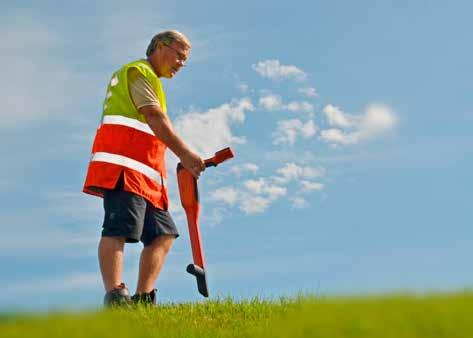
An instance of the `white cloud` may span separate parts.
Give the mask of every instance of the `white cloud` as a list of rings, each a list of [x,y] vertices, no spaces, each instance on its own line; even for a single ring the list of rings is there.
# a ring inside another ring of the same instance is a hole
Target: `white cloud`
[[[278,95],[272,93],[262,96],[259,100],[259,106],[260,106],[269,111],[283,111],[285,110],[293,112],[301,112],[306,113],[310,115],[314,115],[314,106],[310,103],[306,101],[293,101],[286,104],[282,102],[282,98]]]
[[[249,191],[254,194],[264,194],[272,200],[276,199],[286,194],[287,190],[286,188],[271,184],[264,178],[260,178],[256,180],[248,180],[243,183],[245,187]]]
[[[314,111],[314,106],[308,102],[306,101],[299,102],[295,101],[289,103],[285,106],[287,110],[294,112],[302,112],[312,114]]]
[[[285,166],[277,170],[277,174],[278,173],[283,176],[281,177],[284,179],[283,182],[288,182],[291,180],[296,179],[301,176],[304,169],[294,163],[287,163]]]
[[[256,65],[252,65],[252,67],[256,72],[262,76],[273,80],[286,79],[294,79],[300,81],[306,79],[307,75],[300,69],[293,65],[282,65],[279,60],[271,59],[272,60],[259,61]]]
[[[293,145],[295,142],[298,135],[302,136],[302,138],[307,139],[312,138],[316,133],[317,127],[313,121],[311,120],[305,123],[298,119],[292,119],[286,120],[278,121],[277,129],[273,134],[273,144],[277,145],[280,144],[286,144]]]
[[[245,172],[249,172],[255,175],[259,168],[256,164],[252,163],[247,163],[245,164],[233,166],[230,170],[230,172],[234,173],[235,175],[239,177],[240,176]]]
[[[215,190],[212,192],[210,198],[215,201],[220,201],[231,206],[235,205],[238,199],[239,193],[235,188],[229,187],[224,187]]]
[[[361,131],[367,134],[374,135],[391,129],[397,123],[397,119],[393,113],[391,108],[383,104],[373,103],[368,106],[364,115],[361,119],[360,126]]]
[[[321,139],[333,144],[351,144],[356,143],[356,139],[353,134],[347,134],[343,132],[343,131],[339,129],[331,128],[332,129],[322,130],[321,133]]]
[[[208,110],[204,112],[193,112],[180,116],[175,120],[174,125],[177,132],[189,146],[199,153],[203,157],[209,157],[214,155],[215,151],[234,144],[241,144],[246,142],[245,138],[234,136],[231,128],[232,124],[243,123],[245,119],[245,112],[253,110],[253,106],[250,100],[246,98],[242,98]]]
[[[320,167],[316,168],[308,166],[299,166],[292,162],[288,163],[287,164],[283,167],[276,170],[276,171],[280,176],[274,177],[275,181],[284,184],[289,182],[293,180],[305,179],[309,179],[317,177],[321,177],[325,175],[325,169]]]
[[[268,110],[272,111],[277,110],[281,110],[283,106],[281,97],[278,95],[273,94],[269,94],[265,96],[264,96],[259,99],[259,105]]]
[[[271,182],[272,178],[267,178],[259,177],[261,178],[243,181],[241,188],[225,187],[215,190],[211,196],[211,200],[229,205],[230,206],[238,205],[239,208],[247,214],[260,213],[265,211],[271,204],[281,197],[287,194],[287,188]]]
[[[258,180],[248,180],[243,183],[246,188],[251,192],[254,193],[259,194],[263,192],[263,188],[265,184],[265,182],[263,178],[259,178]]]
[[[232,206],[237,205],[241,210],[247,214],[261,213],[267,210],[269,206],[280,198],[287,195],[289,189],[296,190],[297,185],[293,184],[286,186],[289,182],[294,181],[299,184],[298,194],[303,193],[310,193],[316,191],[320,191],[324,189],[324,184],[311,181],[315,178],[325,176],[325,169],[320,167],[300,166],[290,161],[284,166],[276,170],[278,176],[261,177],[242,181],[242,188],[227,187],[216,190],[212,195],[212,200],[220,202]],[[306,207],[310,204],[300,196],[292,204],[299,208]]]
[[[315,178],[325,176],[325,169],[320,167],[300,166],[290,161],[276,171],[278,175],[245,180],[241,182],[239,186],[228,186],[216,189],[210,194],[210,200],[218,204],[212,207],[207,213],[212,215],[215,221],[210,221],[216,224],[220,222],[224,215],[221,211],[230,212],[228,208],[222,208],[219,212],[212,209],[219,208],[218,203],[223,204],[229,207],[237,207],[246,214],[250,214],[263,213],[274,203],[280,198],[288,194],[290,188],[298,195],[311,193],[315,191],[320,191],[324,189],[324,184],[312,181]],[[290,199],[297,208],[306,207],[310,204],[300,196],[294,201],[292,197]],[[292,181],[296,181],[297,184],[286,185]]]
[[[299,88],[298,91],[308,97],[318,97],[318,94],[315,88],[311,87],[307,87],[303,88]]]
[[[300,183],[302,187],[302,190],[303,192],[320,191],[324,189],[324,184],[316,182],[307,181],[305,180],[301,180]]]
[[[243,200],[240,206],[240,209],[246,213],[249,214],[261,213],[265,211],[269,206],[271,202],[272,201],[268,198],[264,198],[260,196],[253,196]]]
[[[345,113],[337,107],[328,104],[324,109],[329,125],[338,128],[331,128],[321,131],[321,139],[334,145],[341,144],[345,145],[358,143],[362,141],[369,140],[375,137],[390,131],[394,128],[397,122],[397,118],[388,105],[374,103],[369,105],[366,109],[364,114],[356,116]]]
[[[356,117],[351,116],[341,111],[340,108],[329,104],[323,110],[328,120],[328,123],[332,126],[340,127],[345,128],[349,128],[353,126],[357,121]]]
[[[265,191],[271,200],[274,200],[287,194],[287,189],[284,187],[282,187],[275,185],[269,185],[265,187]]]
[[[302,137],[305,139],[307,139],[316,134],[317,128],[315,124],[315,123],[311,120],[301,125],[300,131],[301,129]]]

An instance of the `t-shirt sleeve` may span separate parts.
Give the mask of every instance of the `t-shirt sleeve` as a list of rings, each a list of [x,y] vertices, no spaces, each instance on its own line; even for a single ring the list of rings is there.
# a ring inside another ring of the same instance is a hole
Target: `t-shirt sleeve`
[[[128,71],[128,87],[130,95],[134,104],[137,109],[139,109],[145,106],[161,106],[156,94],[151,84],[143,75],[138,69],[132,67]]]

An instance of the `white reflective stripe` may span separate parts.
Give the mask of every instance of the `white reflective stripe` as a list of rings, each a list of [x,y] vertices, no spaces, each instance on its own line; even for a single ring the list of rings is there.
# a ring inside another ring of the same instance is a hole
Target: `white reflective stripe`
[[[137,171],[148,177],[153,180],[158,184],[165,186],[167,181],[162,177],[160,173],[154,169],[140,162],[130,158],[120,155],[104,152],[97,152],[93,154],[92,153],[91,162],[96,161],[105,162],[120,165]]]
[[[102,124],[112,124],[125,126],[136,129],[149,134],[153,136],[155,136],[155,135],[151,129],[148,124],[142,122],[135,119],[130,118],[118,115],[105,115],[103,118]]]
[[[111,80],[110,85],[113,87],[117,85],[119,81],[117,76],[115,75]]]

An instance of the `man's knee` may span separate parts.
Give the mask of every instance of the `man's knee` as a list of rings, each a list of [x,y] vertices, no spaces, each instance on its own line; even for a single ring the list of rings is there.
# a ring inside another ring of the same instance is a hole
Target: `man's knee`
[[[168,253],[171,248],[173,243],[175,239],[175,235],[163,235],[156,238],[152,241],[150,245],[154,248],[160,248],[166,252],[164,253]]]
[[[99,245],[102,246],[119,248],[124,246],[126,239],[125,237],[113,236],[102,236]]]

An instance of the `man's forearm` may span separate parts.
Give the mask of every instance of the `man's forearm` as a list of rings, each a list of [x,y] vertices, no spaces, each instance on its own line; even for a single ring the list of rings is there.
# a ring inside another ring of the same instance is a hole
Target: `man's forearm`
[[[165,113],[161,110],[160,106],[155,105],[151,106],[145,106],[140,108],[139,110],[144,116],[148,124],[157,138],[159,138],[179,158],[183,167],[187,169],[196,179],[199,178],[200,173],[205,170],[205,164],[202,158],[188,148],[181,138],[175,133],[171,122]]]
[[[189,152],[189,150],[185,143],[181,139],[175,132],[170,121],[162,113],[158,112],[149,112],[145,113],[145,117],[148,124],[156,136],[163,142],[164,142],[169,149],[180,158],[184,153]]]

